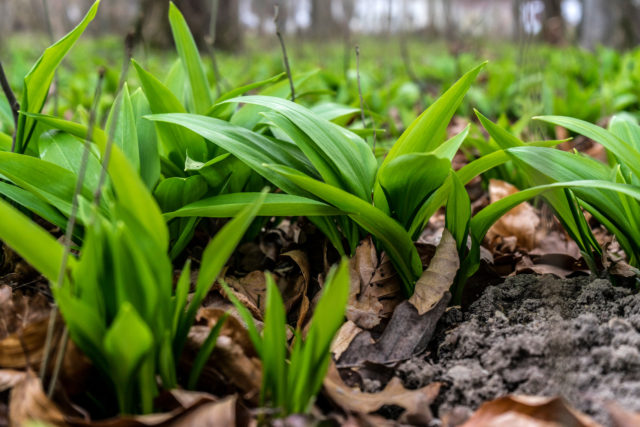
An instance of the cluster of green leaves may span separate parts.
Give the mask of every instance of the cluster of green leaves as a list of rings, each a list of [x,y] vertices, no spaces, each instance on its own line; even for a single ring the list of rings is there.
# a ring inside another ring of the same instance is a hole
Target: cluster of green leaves
[[[320,299],[315,307],[313,317],[305,337],[297,329],[289,356],[287,356],[287,335],[285,306],[277,286],[271,275],[267,274],[267,287],[264,325],[261,337],[249,311],[239,301],[228,287],[223,284],[224,288],[248,327],[249,335],[263,363],[263,373],[261,395],[261,403],[269,402],[271,407],[278,409],[278,416],[309,412],[316,395],[321,387],[331,359],[330,347],[335,335],[342,324],[349,293],[349,262],[344,258],[339,265],[332,268],[327,276]]]
[[[630,264],[637,267],[640,262],[639,232],[640,168],[640,127],[636,119],[628,114],[615,115],[610,121],[608,130],[584,121],[570,117],[544,116],[537,119],[551,124],[565,127],[572,131],[583,135],[603,145],[608,152],[609,166],[578,152],[571,153],[546,147],[534,147],[528,146],[478,113],[481,121],[491,136],[503,149],[516,166],[527,189],[491,205],[472,219],[473,232],[481,236],[492,223],[488,218],[505,212],[515,205],[538,195],[543,195],[567,231],[576,242],[592,269],[596,270],[596,257],[602,254],[602,250],[593,235],[582,213],[582,209],[587,211],[610,231],[617,239],[629,258]]]

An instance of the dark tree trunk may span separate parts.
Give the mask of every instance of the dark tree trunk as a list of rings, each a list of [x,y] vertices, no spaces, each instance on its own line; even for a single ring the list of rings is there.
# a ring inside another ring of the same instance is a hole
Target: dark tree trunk
[[[170,47],[173,43],[171,31],[168,19],[169,0],[143,0],[141,4],[142,22],[142,36],[145,41],[154,47],[165,48]],[[242,47],[243,35],[239,17],[239,0],[219,0],[215,30],[216,47],[226,50],[236,50]],[[176,5],[184,16],[198,46],[202,47],[206,45],[205,40],[210,31],[211,8],[212,10],[213,0],[175,0]]]
[[[243,32],[242,25],[240,21],[239,6],[239,0],[219,0],[216,23],[215,46],[220,49],[228,51],[237,51],[243,48]]]
[[[544,0],[543,25],[542,34],[545,41],[552,44],[559,44],[564,42],[565,38],[565,25],[562,13],[562,0]]]
[[[310,30],[313,37],[327,37],[332,35],[336,27],[336,24],[333,18],[332,11],[332,0],[312,0],[311,5],[311,26]]]

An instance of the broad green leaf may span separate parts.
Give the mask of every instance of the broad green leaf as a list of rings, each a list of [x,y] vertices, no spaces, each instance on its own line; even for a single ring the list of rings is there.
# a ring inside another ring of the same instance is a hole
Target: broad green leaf
[[[585,136],[601,144],[618,158],[621,163],[625,165],[632,171],[635,176],[640,177],[640,151],[635,150],[632,144],[622,140],[612,133],[596,125],[575,118],[556,116],[544,116],[534,118],[543,121],[567,128],[567,129]]]
[[[187,154],[192,158],[200,161],[204,160],[207,153],[205,142],[201,138],[184,128],[172,125],[159,123],[156,128],[158,135],[171,159],[181,170],[184,166]],[[154,114],[173,113],[187,113],[182,104],[169,89],[165,86],[156,78],[148,72],[143,69],[134,59],[132,62],[136,69],[151,110]]]
[[[208,110],[213,103],[209,86],[201,59],[195,42],[187,24],[183,16],[173,2],[170,2],[169,9],[169,18],[171,29],[177,50],[183,66],[187,72],[190,87],[194,113],[203,114]]]
[[[76,175],[72,172],[57,165],[43,160],[26,155],[8,152],[0,152],[0,173],[15,184],[37,196],[55,207],[68,217],[71,212],[71,206],[76,183]],[[92,200],[92,191],[84,185],[80,196],[87,201]],[[84,221],[80,215],[79,220]]]
[[[106,126],[107,131],[111,132],[112,126],[114,130],[112,137],[114,141],[120,148],[129,162],[138,173],[140,170],[140,152],[135,118],[132,104],[127,84],[125,83],[121,93],[117,97],[110,112]],[[114,117],[117,112],[118,116]]]
[[[138,88],[131,96],[131,101],[135,119],[135,124],[139,149],[140,169],[140,175],[148,189],[153,189],[160,176],[160,161],[158,151],[158,141],[154,125],[143,117],[152,113],[142,89]]]
[[[403,133],[393,146],[383,161],[378,170],[377,180],[379,181],[389,163],[396,158],[402,155],[414,153],[428,153],[436,150],[446,135],[446,129],[451,119],[462,102],[464,96],[486,63],[483,63],[468,72],[450,88],[412,123]],[[380,185],[377,181],[374,190],[375,205],[386,211],[386,202]]]
[[[60,166],[74,173],[75,177],[79,174],[82,159],[85,148],[83,143],[73,136],[66,133],[58,133],[54,131],[43,134],[38,141],[38,149],[40,157],[43,160]],[[88,161],[84,178],[84,183],[91,191],[95,191],[98,184],[101,167],[96,151],[92,150],[89,154]]]
[[[58,278],[64,250],[63,246],[46,231],[17,210],[0,198],[0,239],[9,246],[50,281],[55,283]],[[76,263],[75,258],[69,257],[67,266],[72,271]]]
[[[364,200],[370,200],[371,190],[377,167],[375,157],[367,143],[362,139],[354,134],[350,134],[344,128],[319,117],[306,108],[290,101],[280,98],[260,96],[247,96],[232,99],[226,102],[245,103],[259,105],[273,110],[287,120],[276,123],[282,130],[290,136],[314,165],[329,184],[333,180],[326,180],[332,176],[338,176],[343,188],[352,192]],[[298,138],[302,133],[308,138]]]
[[[433,150],[431,154],[452,161],[455,155],[458,151],[461,145],[467,137],[469,133],[471,124],[469,124],[459,133],[453,137],[443,143],[434,150]]]
[[[379,240],[390,257],[403,282],[405,294],[409,297],[412,293],[415,282],[422,272],[422,265],[417,252],[410,237],[400,224],[380,210],[363,200],[345,191],[316,180],[287,167],[272,165],[271,168],[295,183],[311,192],[316,196],[346,213],[353,220]]]
[[[53,45],[47,48],[25,77],[21,106],[22,111],[32,113],[39,113],[42,109],[46,100],[56,69],[66,54],[75,43],[96,15],[100,1],[97,0],[89,10],[81,22],[69,33]],[[18,121],[18,128],[16,142],[16,151],[20,153],[24,151],[35,125],[34,119],[21,114]]]
[[[167,220],[178,217],[194,217],[229,218],[238,214],[241,210],[254,203],[262,197],[262,193],[232,193],[206,198],[182,207],[174,212],[165,213],[164,216]],[[268,193],[256,214],[258,216],[322,216],[339,215],[343,213],[334,207],[313,199],[293,195],[278,193]]]
[[[149,116],[149,120],[176,124],[187,128],[232,154],[270,182],[287,193],[310,197],[310,193],[302,189],[272,170],[265,166],[265,164],[280,164],[290,166],[309,174],[309,166],[299,159],[303,156],[296,146],[280,141],[272,140],[249,130],[215,118],[186,114],[161,114]],[[314,176],[318,176],[317,172],[311,172]]]
[[[67,224],[67,220],[60,212],[44,201],[33,194],[14,185],[0,181],[0,194],[32,212],[58,227],[65,230]]]
[[[406,228],[410,225],[418,209],[432,192],[443,184],[451,169],[450,160],[423,153],[401,155],[389,163],[379,178],[379,182],[384,192],[390,211],[390,215],[398,220],[398,222]]]
[[[124,302],[113,322],[105,334],[103,344],[104,354],[108,361],[110,376],[118,390],[119,405],[122,413],[131,413],[136,408],[132,407],[132,400],[134,374],[153,347],[153,334],[138,313],[128,302]]]

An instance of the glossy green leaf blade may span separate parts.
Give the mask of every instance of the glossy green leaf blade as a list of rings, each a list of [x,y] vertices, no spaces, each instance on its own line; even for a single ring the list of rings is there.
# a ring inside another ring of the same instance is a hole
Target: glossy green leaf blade
[[[61,229],[66,229],[67,219],[56,209],[33,194],[16,186],[0,181],[0,194],[48,221]]]
[[[0,173],[20,187],[36,195],[43,200],[49,203],[68,216],[71,212],[71,205],[76,183],[76,177],[74,173],[59,166],[31,156],[8,152],[0,152]],[[92,200],[92,192],[84,185],[80,196],[88,200]]]
[[[459,133],[451,138],[440,145],[434,150],[430,153],[436,156],[442,158],[452,161],[455,155],[464,141],[467,137],[469,133],[471,125],[469,124]]]
[[[287,387],[287,364],[286,357],[287,353],[286,318],[284,303],[273,277],[267,272],[266,277],[266,303],[263,334],[263,345],[264,350],[262,354],[263,372],[263,383],[261,397],[264,398],[267,391],[271,392],[272,405],[278,408],[284,408],[289,398]]]
[[[407,296],[412,295],[415,282],[422,272],[421,261],[410,237],[404,229],[394,220],[381,211],[365,201],[343,190],[331,186],[304,175],[290,168],[272,165],[271,168],[312,193],[316,196],[346,213],[352,219],[381,242],[389,255],[403,282]]]
[[[200,200],[182,207],[176,211],[163,214],[166,220],[178,217],[200,217],[223,218],[232,217],[236,215],[247,206],[252,204],[262,197],[261,193],[247,193],[224,194]],[[268,193],[256,215],[261,216],[327,216],[343,214],[339,209],[316,200],[294,195],[278,193]]]
[[[209,108],[213,102],[209,86],[201,59],[195,41],[183,16],[173,2],[170,2],[169,11],[169,18],[171,29],[178,54],[187,73],[191,90],[191,97],[195,113],[204,114]]]
[[[268,108],[280,114],[287,119],[309,138],[301,142],[294,138],[295,142],[321,173],[330,171],[334,174],[340,176],[349,190],[364,200],[370,199],[371,190],[377,167],[377,163],[369,146],[364,140],[353,134],[346,135],[348,131],[333,123],[321,118],[308,109],[300,105],[281,98],[261,96],[246,96],[232,99],[226,102],[244,103],[258,105]],[[289,132],[293,128],[282,128],[291,136]]]
[[[458,252],[463,257],[467,244],[467,238],[469,230],[469,224],[471,217],[471,208],[470,199],[465,187],[455,173],[451,174],[452,184],[452,188],[448,198],[445,215],[445,226],[452,234],[456,241]]]
[[[431,154],[421,153],[414,153],[400,156],[389,162],[385,170],[379,177],[379,182],[386,196],[391,216],[395,218],[407,229],[410,225],[419,208],[426,199],[429,194],[442,185],[451,170],[450,161]]]
[[[431,152],[437,148],[441,141],[438,137],[443,136],[448,124],[461,103],[466,93],[486,63],[484,63],[469,71],[463,76],[409,126],[394,145],[381,165],[381,170],[392,160],[401,155],[411,153]]]
[[[622,140],[612,133],[596,125],[575,118],[556,116],[544,116],[535,118],[537,119],[563,127],[592,139],[601,144],[618,158],[621,163],[625,165],[638,177],[640,177],[640,151],[635,150],[633,145]]]
[[[143,117],[152,113],[142,89],[138,88],[131,96],[132,107],[134,112],[136,130],[139,149],[140,167],[140,175],[143,180],[149,189],[153,189],[160,176],[160,160],[158,150],[158,139],[156,133],[154,124]]]
[[[88,25],[95,18],[100,1],[97,0],[89,10],[81,22],[69,33],[53,45],[46,49],[43,54],[25,77],[24,80],[24,88],[21,105],[23,111],[31,113],[39,113],[43,107],[47,97],[51,83],[53,80],[56,69],[66,54],[82,34]],[[18,129],[16,141],[17,147],[17,152],[22,152],[35,125],[33,119],[25,116],[21,115],[18,122]]]
[[[192,158],[200,161],[205,160],[207,152],[205,142],[200,138],[182,127],[159,123],[157,127],[157,133],[170,157],[177,167],[183,169],[187,155]],[[136,70],[151,110],[154,114],[173,113],[186,113],[185,108],[172,92],[155,77],[144,69],[134,60],[132,62]]]
[[[114,103],[107,121],[106,128],[110,133],[113,125],[114,132],[113,137],[114,142],[118,145],[136,171],[140,172],[140,156],[136,124],[132,102],[126,82],[121,92],[118,96]],[[116,112],[119,114],[115,117]]]
[[[5,201],[0,198],[0,239],[9,246],[50,281],[55,283],[58,277],[64,250],[63,246],[47,232]],[[75,259],[71,256],[68,260],[68,267],[71,271],[75,265]]]
[[[244,128],[221,120],[210,117],[186,114],[161,114],[147,117],[151,120],[159,122],[171,123],[185,127],[198,134],[232,154],[266,179],[287,193],[303,196],[309,196],[310,194],[272,170],[266,167],[265,164],[280,164],[290,166],[299,170],[309,172],[309,166],[299,159],[296,153],[300,150],[292,144],[288,146],[281,142],[277,142]],[[317,172],[312,175],[317,176]]]

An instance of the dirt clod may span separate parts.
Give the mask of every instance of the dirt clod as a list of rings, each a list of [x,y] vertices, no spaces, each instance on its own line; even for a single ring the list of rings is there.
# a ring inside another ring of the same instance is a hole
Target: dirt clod
[[[519,275],[508,279],[500,285],[487,288],[483,295],[464,314],[453,308],[442,318],[429,354],[406,362],[399,366],[398,372],[407,387],[419,387],[438,380],[445,384],[435,404],[439,417],[458,420],[465,409],[475,410],[484,402],[508,394],[523,394],[543,396],[561,395],[572,405],[605,425],[612,425],[605,405],[611,400],[630,411],[640,412],[640,296],[628,289],[612,286],[609,281],[587,277],[560,279],[550,276]]]

